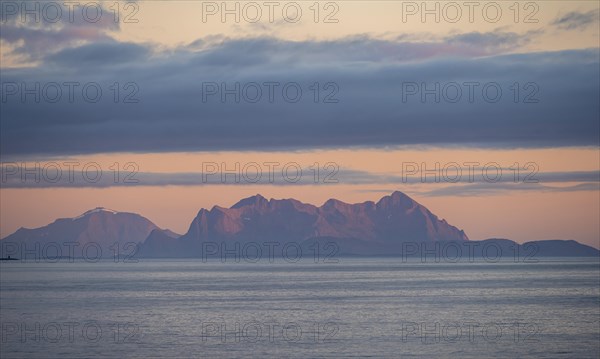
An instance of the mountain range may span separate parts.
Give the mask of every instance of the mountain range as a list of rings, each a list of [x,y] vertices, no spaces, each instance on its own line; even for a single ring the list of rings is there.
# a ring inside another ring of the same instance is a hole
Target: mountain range
[[[241,200],[229,208],[214,206],[211,210],[201,209],[191,223],[186,233],[179,235],[167,229],[161,229],[149,220],[138,214],[114,211],[100,207],[86,212],[77,217],[59,219],[43,227],[32,229],[22,228],[1,240],[0,258],[12,253],[14,257],[45,251],[44,256],[99,256],[106,257],[131,254],[141,257],[202,257],[210,249],[212,254],[217,247],[224,251],[241,250],[235,246],[259,248],[268,243],[272,247],[314,251],[315,245],[320,248],[335,247],[335,255],[400,255],[407,256],[438,255],[470,250],[469,254],[479,256],[498,252],[534,256],[598,256],[599,250],[573,241],[554,240],[530,242],[520,245],[507,239],[490,239],[483,241],[471,241],[463,231],[441,219],[405,194],[397,191],[374,202],[350,204],[334,199],[329,200],[319,207],[292,199],[267,199],[258,194]]]

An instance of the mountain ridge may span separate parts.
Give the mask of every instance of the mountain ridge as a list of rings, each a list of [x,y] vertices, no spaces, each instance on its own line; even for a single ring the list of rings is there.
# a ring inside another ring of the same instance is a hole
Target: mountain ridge
[[[397,191],[382,198],[376,203],[371,201],[353,204],[348,204],[335,199],[329,199],[319,207],[292,199],[267,199],[259,194],[242,199],[229,208],[214,206],[211,210],[201,209],[193,220],[183,237],[187,240],[228,239],[238,238],[242,239],[257,238],[287,237],[302,240],[312,237],[322,237],[326,236],[340,238],[352,237],[365,240],[389,240],[400,235],[415,240],[469,240],[464,231],[448,224],[445,220],[441,220],[427,209],[403,193]]]
[[[402,192],[396,191],[377,200],[350,204],[334,198],[328,199],[320,206],[302,202],[293,198],[281,199],[267,199],[259,194],[241,199],[228,208],[215,205],[210,210],[201,208],[191,222],[186,233],[180,235],[167,229],[161,229],[148,219],[136,213],[114,211],[103,207],[97,207],[72,218],[60,218],[45,226],[33,229],[21,228],[1,240],[28,244],[66,241],[77,242],[84,246],[94,241],[105,249],[115,244],[122,247],[131,242],[138,244],[141,257],[197,257],[202,255],[202,248],[208,243],[259,243],[274,241],[283,245],[292,243],[304,247],[320,243],[337,243],[340,254],[359,255],[392,255],[405,254],[407,243],[459,245],[466,242],[493,245],[506,250],[524,249],[534,243],[539,247],[539,255],[554,256],[571,253],[575,255],[597,255],[598,250],[572,240],[552,240],[532,241],[520,244],[511,240],[494,238],[478,241],[471,241],[463,230],[451,225]]]
[[[23,247],[22,251],[30,250],[39,256],[51,256],[58,252],[67,252],[71,256],[77,254],[86,256],[89,248],[90,255],[102,257],[109,256],[133,243],[140,244],[146,240],[153,230],[160,230],[169,235],[180,236],[167,229],[161,229],[148,219],[138,214],[129,212],[119,212],[101,207],[97,207],[77,216],[69,218],[59,218],[45,226],[34,228],[26,228],[22,227],[10,235],[1,239],[3,243],[9,242],[18,243]],[[6,251],[3,245],[2,252]]]

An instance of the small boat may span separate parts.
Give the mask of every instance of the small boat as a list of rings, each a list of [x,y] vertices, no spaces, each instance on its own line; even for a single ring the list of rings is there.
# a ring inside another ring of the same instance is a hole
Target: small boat
[[[19,260],[16,258],[11,258],[10,254],[8,257],[4,258],[0,258],[0,260],[4,260],[8,261],[13,260]]]

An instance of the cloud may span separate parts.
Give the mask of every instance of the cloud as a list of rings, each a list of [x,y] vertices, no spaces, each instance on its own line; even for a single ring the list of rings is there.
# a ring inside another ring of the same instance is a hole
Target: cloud
[[[270,168],[259,164],[240,164],[236,176],[230,171],[222,175],[217,164],[212,167],[207,166],[206,172],[186,172],[158,173],[133,171],[134,167],[129,167],[119,175],[105,169],[99,174],[95,166],[88,167],[89,177],[84,177],[82,173],[83,163],[69,169],[69,165],[61,161],[41,162],[37,167],[32,163],[27,165],[28,172],[21,171],[22,167],[19,163],[5,162],[0,165],[0,181],[2,188],[77,188],[88,187],[92,188],[150,186],[202,186],[209,185],[242,186],[247,185],[292,186],[315,185],[314,169],[306,167],[298,169],[299,165],[291,163],[281,163]],[[488,193],[509,190],[564,191],[579,190],[600,190],[600,171],[582,171],[523,173],[516,181],[513,170],[506,168],[501,169],[501,174],[497,179],[495,173],[485,178],[481,167],[474,167],[470,173],[466,169],[458,176],[452,172],[438,172],[437,177],[430,173],[423,179],[420,173],[414,174],[380,173],[332,167],[318,179],[318,185],[400,185],[409,190],[418,184],[439,185],[451,185],[450,187],[426,191],[427,195],[443,195],[447,192],[468,193],[481,192]],[[560,184],[568,184],[570,187],[555,187]],[[582,181],[586,186],[581,186]],[[550,182],[554,187],[549,187]]]
[[[501,51],[510,51],[526,45],[531,42],[534,37],[542,34],[541,30],[531,31],[524,34],[518,34],[514,32],[505,32],[500,29],[496,30],[498,31],[485,33],[477,32],[472,32],[452,35],[445,38],[445,42],[449,44],[460,44],[478,51],[478,52],[497,53]]]
[[[588,12],[570,12],[553,20],[551,24],[563,30],[582,30],[593,24],[598,24],[600,17],[600,12],[596,9]]]
[[[242,38],[235,39],[225,38],[212,38],[195,40],[190,46],[204,51],[199,57],[206,64],[214,64],[224,60],[226,64],[252,64],[255,59],[272,63],[285,63],[289,64],[318,62],[335,64],[339,61],[358,63],[411,62],[443,57],[475,57],[495,55],[516,49],[530,41],[534,33],[520,34],[499,31],[490,33],[482,33],[474,32],[452,35],[439,38],[428,36],[399,36],[397,41],[379,39],[364,35],[356,35],[336,40],[312,41],[289,41],[266,37]],[[245,56],[238,56],[245,52]]]
[[[87,44],[76,48],[68,48],[48,56],[45,61],[49,64],[57,64],[61,66],[68,66],[72,67],[85,66],[95,67],[104,66],[113,66],[116,64],[121,64],[133,62],[143,62],[150,54],[150,49],[142,45],[131,43],[114,42],[110,41],[108,42],[103,42]]]
[[[600,191],[600,185],[597,183],[584,183],[570,186],[560,187],[547,186],[540,184],[532,183],[502,184],[480,183],[457,186],[451,186],[420,193],[421,195],[430,196],[473,196],[492,195],[503,194],[514,191],[521,192],[556,192],[554,193],[565,192],[592,191]]]
[[[82,11],[82,5],[74,4],[70,7],[61,2],[52,2],[48,3],[27,1],[10,1],[2,3],[0,40],[6,45],[9,52],[2,55],[9,57],[18,57],[33,63],[39,61],[52,54],[65,48],[92,42],[112,40],[111,33],[120,30],[119,22],[114,21],[114,17],[111,10],[98,3],[84,4],[90,7],[87,12]],[[99,9],[97,14],[95,9]]]
[[[479,35],[429,43],[370,39],[361,36],[335,41],[286,41],[268,38],[198,41],[190,48],[183,47],[168,53],[156,53],[148,46],[110,41],[64,49],[48,56],[43,66],[3,70],[0,146],[3,158],[28,155],[67,155],[118,152],[144,152],[299,149],[417,145],[468,146],[492,148],[584,146],[597,146],[599,142],[599,59],[597,50],[585,50],[519,54],[490,54],[490,49],[478,49]],[[33,89],[38,84],[40,101],[18,87],[23,83]],[[72,100],[64,83],[75,83]],[[58,86],[62,88],[60,99],[52,103]],[[422,94],[436,88],[437,94]],[[95,92],[102,92],[95,103]]]

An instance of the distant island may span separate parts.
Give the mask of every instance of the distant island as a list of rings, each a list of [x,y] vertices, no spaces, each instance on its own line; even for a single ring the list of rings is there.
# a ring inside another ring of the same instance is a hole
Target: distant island
[[[209,210],[202,208],[192,221],[187,232],[182,235],[160,228],[146,218],[138,214],[114,211],[100,207],[88,211],[77,217],[59,219],[43,227],[32,229],[21,228],[14,233],[0,240],[0,254],[3,258],[39,251],[46,251],[45,255],[55,258],[78,257],[77,251],[100,253],[102,257],[169,258],[204,258],[207,252],[245,250],[255,253],[267,247],[309,253],[319,250],[339,256],[397,256],[408,257],[439,256],[500,257],[505,260],[511,256],[522,258],[562,256],[573,257],[598,257],[600,253],[597,249],[571,240],[542,240],[519,244],[512,240],[495,238],[478,241],[470,240],[464,231],[446,222],[402,192],[397,191],[374,202],[350,204],[334,199],[329,200],[319,207],[292,199],[267,199],[258,194],[241,200],[229,208],[215,206]]]

